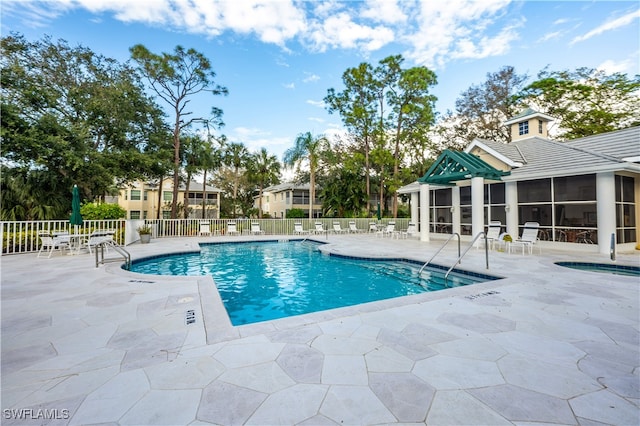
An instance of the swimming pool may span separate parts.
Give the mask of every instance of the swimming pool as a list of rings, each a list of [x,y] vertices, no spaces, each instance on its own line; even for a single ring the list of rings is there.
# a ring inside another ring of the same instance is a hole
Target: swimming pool
[[[635,276],[640,276],[640,266],[625,265],[596,263],[580,262],[555,262],[556,265],[570,268],[585,271],[616,274],[616,275]]]
[[[319,243],[296,241],[283,242],[271,241],[254,242],[201,244],[201,251],[156,257],[134,261],[129,269],[133,272],[161,275],[212,275],[233,326],[247,324],[369,302],[482,282],[499,278],[487,275],[477,274],[456,270],[450,274],[446,286],[443,279],[446,270],[436,266],[428,268],[418,277],[421,263],[398,259],[394,260],[372,260],[322,254],[318,249]]]

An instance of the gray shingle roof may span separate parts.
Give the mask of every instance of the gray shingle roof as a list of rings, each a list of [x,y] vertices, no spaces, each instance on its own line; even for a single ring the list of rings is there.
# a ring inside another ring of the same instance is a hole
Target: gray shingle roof
[[[293,183],[281,183],[283,184],[274,185],[263,189],[263,192],[268,192],[275,193],[287,190],[292,190],[296,189],[303,190],[310,190],[310,184],[306,183],[305,184],[297,185]]]
[[[624,158],[635,157],[640,156],[640,126],[629,128],[612,132],[591,136],[565,142],[567,144],[574,147],[604,154],[620,160]]]
[[[640,172],[640,164],[623,163],[622,158],[640,155],[640,126],[632,128],[574,140],[570,142],[562,143],[536,137],[507,144],[483,140],[479,142],[523,166],[512,169],[511,175],[503,178],[504,181],[530,179],[556,176],[577,175],[607,170],[611,171],[626,169]]]
[[[192,180],[190,183],[189,187],[189,191],[192,192],[201,192],[203,187],[203,184]],[[223,191],[215,187],[208,185],[206,187],[206,191],[209,192],[221,192]],[[179,187],[180,190],[185,190],[187,186],[183,183],[182,182]]]

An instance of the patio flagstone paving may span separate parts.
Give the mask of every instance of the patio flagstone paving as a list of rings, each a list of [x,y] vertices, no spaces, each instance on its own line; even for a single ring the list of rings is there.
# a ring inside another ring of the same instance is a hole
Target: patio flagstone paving
[[[50,259],[36,259],[34,253],[1,257],[2,371],[1,384],[2,424],[117,424],[156,425],[251,424],[264,425],[409,424],[572,425],[640,425],[640,286],[637,278],[572,270],[554,265],[555,260],[609,262],[603,255],[543,249],[542,254],[526,255],[490,252],[491,270],[485,271],[483,251],[470,251],[460,268],[502,276],[500,280],[238,327],[231,326],[211,278],[146,276],[123,271],[116,263],[96,268],[92,256],[54,256]],[[441,241],[394,240],[366,235],[333,235],[321,237],[323,251],[374,257],[384,254],[425,261],[440,247]],[[198,241],[238,241],[250,239],[242,236],[152,240],[152,244],[128,246],[134,259],[155,254],[198,249]],[[455,249],[445,249],[435,262],[447,266],[455,261]],[[618,263],[639,264],[638,252],[618,254]],[[184,313],[194,311],[195,323],[187,324]],[[274,239],[266,235],[251,239]]]

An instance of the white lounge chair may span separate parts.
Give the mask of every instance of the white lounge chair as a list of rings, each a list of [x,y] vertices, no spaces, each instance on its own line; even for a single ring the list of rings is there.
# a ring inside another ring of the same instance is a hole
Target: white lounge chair
[[[94,230],[90,235],[87,244],[88,249],[89,247],[89,252],[92,253],[92,249],[98,245],[104,242],[108,241],[112,241],[115,234],[115,230]],[[107,250],[108,252],[108,247]]]
[[[41,246],[37,256],[38,258],[43,257],[42,254],[47,253],[47,258],[51,257],[54,250],[57,250],[63,253],[63,251],[69,249],[69,239],[61,236],[54,236],[48,232],[39,232],[38,235],[41,240]]]
[[[522,253],[524,256],[525,246],[529,252],[529,254],[533,254],[533,246],[537,243],[538,239],[539,226],[540,226],[538,222],[525,222],[522,236],[518,239],[508,244],[509,246],[509,253],[511,253],[511,249],[515,246],[519,245],[522,246]],[[541,253],[541,247],[540,250]]]
[[[333,222],[333,232],[337,234],[346,232],[349,230],[345,229],[342,229],[341,226],[339,222]]]
[[[315,222],[315,228],[314,233],[319,234],[325,233],[326,231],[322,223],[320,222]]]
[[[376,222],[370,222],[369,225],[369,233],[377,233],[378,229]]]
[[[227,225],[227,229],[226,234],[229,235],[238,235],[240,234],[238,230],[237,231],[237,226],[236,222],[228,222]]]
[[[200,222],[199,227],[199,234],[200,236],[205,235],[211,235],[211,227],[210,222]]]
[[[294,234],[300,235],[304,234],[308,234],[309,232],[308,230],[304,230],[303,227],[302,223],[295,223],[294,226]]]
[[[355,221],[350,221],[349,224],[349,232],[352,233],[360,233],[365,231],[357,228],[356,223]]]
[[[381,229],[380,229],[376,232],[376,236],[380,235],[382,237],[386,236],[393,237],[394,233],[396,232],[395,229],[395,222],[389,222],[385,228]]]
[[[399,236],[406,239],[406,238],[411,237],[412,237],[417,234],[417,228],[415,224],[413,223],[409,223],[407,229],[399,233]]]
[[[264,234],[264,232],[261,228],[259,223],[251,223],[251,234],[255,235],[259,235]]]
[[[501,233],[501,228],[502,226],[500,221],[490,221],[486,234],[486,240],[489,248],[493,249],[496,241],[498,240]],[[479,248],[481,244],[481,241],[484,241],[484,238],[480,238],[475,248]]]

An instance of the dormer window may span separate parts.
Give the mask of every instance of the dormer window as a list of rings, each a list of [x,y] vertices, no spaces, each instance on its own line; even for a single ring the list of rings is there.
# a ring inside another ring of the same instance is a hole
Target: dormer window
[[[518,122],[519,130],[519,135],[525,135],[529,133],[528,121],[524,121],[519,123]]]
[[[538,130],[539,134],[542,134],[543,132],[543,122],[542,120],[538,120]]]

